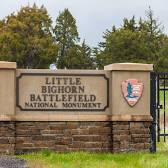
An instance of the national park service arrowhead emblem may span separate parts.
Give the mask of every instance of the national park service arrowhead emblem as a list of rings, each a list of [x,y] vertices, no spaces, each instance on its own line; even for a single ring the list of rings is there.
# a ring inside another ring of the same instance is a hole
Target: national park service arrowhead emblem
[[[143,83],[140,81],[136,79],[128,79],[124,81],[123,81],[121,85],[123,95],[129,105],[132,107],[136,104],[141,97],[142,96],[143,88]]]

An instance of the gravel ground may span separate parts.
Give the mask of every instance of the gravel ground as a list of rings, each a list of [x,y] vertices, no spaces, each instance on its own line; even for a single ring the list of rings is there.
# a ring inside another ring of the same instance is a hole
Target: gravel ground
[[[15,157],[7,156],[0,156],[0,168],[28,168],[28,167],[25,160],[24,159],[20,159]]]

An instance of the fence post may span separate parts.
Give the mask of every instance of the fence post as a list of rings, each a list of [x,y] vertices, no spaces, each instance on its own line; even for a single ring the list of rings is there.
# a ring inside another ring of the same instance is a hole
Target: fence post
[[[151,144],[150,151],[152,152],[156,152],[156,74],[152,72],[151,73],[151,78],[150,83],[151,81],[150,86],[151,86],[150,89],[151,87],[150,93],[151,93],[150,97],[151,99],[150,98],[151,103],[150,101],[151,116],[153,117],[153,121],[150,129],[151,137]]]

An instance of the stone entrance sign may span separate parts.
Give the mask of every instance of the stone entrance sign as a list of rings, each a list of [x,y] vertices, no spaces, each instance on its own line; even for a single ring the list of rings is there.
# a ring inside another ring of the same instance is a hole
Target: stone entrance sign
[[[17,78],[17,105],[21,111],[105,111],[109,104],[108,96],[109,92],[109,82],[107,77],[103,74],[64,74],[58,73],[21,73]]]
[[[58,70],[54,71],[46,69],[16,69],[16,63],[8,62],[0,62],[0,128],[1,132],[0,137],[0,153],[9,154],[14,154],[30,152],[34,152],[46,149],[58,152],[73,152],[77,151],[100,152],[113,152],[140,151],[148,151],[150,147],[150,131],[152,119],[150,112],[150,73],[153,69],[153,65],[147,64],[123,63],[111,64],[104,67],[104,70]],[[140,95],[142,96],[134,106],[130,106],[125,99],[125,96],[130,99],[135,98]],[[122,91],[122,81],[127,83]],[[125,94],[123,97],[123,90]]]

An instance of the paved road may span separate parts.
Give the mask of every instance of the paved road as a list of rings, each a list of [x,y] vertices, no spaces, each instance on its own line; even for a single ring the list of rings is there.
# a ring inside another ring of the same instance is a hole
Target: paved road
[[[28,167],[25,160],[9,156],[0,156],[0,168],[28,168]]]

